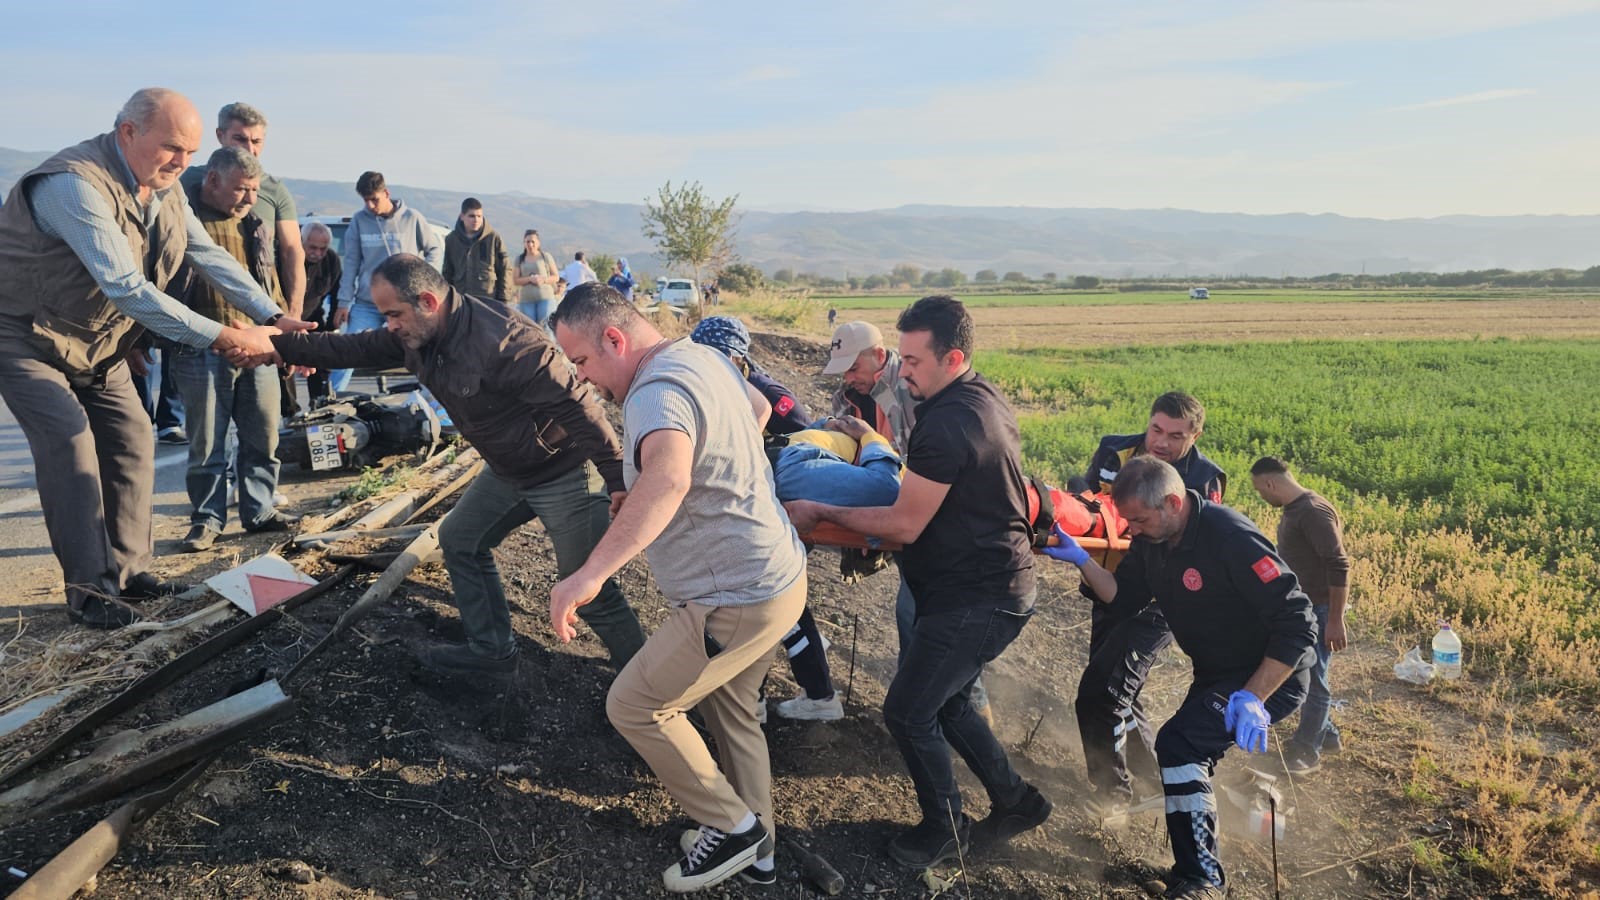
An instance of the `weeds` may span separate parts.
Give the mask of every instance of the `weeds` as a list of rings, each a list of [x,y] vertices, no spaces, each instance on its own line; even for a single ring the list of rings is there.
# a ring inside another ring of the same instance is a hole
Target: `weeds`
[[[415,477],[416,470],[409,466],[394,466],[382,470],[372,467],[364,468],[358,480],[340,492],[339,497],[346,502],[355,502],[369,498],[394,487],[403,487]]]

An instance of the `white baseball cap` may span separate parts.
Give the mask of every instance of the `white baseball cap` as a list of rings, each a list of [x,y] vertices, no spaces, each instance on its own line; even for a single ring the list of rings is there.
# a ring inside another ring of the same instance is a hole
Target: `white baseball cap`
[[[866,350],[884,345],[882,335],[877,327],[867,321],[853,321],[839,326],[833,333],[829,361],[821,374],[828,375],[842,374],[852,366],[859,355]]]

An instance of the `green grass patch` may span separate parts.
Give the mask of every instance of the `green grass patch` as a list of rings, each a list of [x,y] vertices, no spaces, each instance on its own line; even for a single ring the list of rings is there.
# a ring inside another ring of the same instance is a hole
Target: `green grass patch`
[[[1437,614],[1477,624],[1482,661],[1505,654],[1542,673],[1589,687],[1600,686],[1595,666],[1536,662],[1553,654],[1590,654],[1600,639],[1600,613],[1591,600],[1600,590],[1600,557],[1594,548],[1600,509],[1600,342],[1544,339],[1392,342],[1330,341],[1072,350],[1050,349],[980,352],[975,365],[1017,403],[1028,468],[1055,480],[1083,472],[1101,434],[1141,431],[1152,399],[1166,390],[1183,389],[1199,397],[1209,411],[1201,448],[1231,475],[1228,500],[1271,531],[1278,518],[1249,487],[1248,468],[1262,454],[1288,458],[1307,483],[1337,503],[1365,556],[1368,596],[1390,592],[1376,610],[1396,627],[1424,629]]]

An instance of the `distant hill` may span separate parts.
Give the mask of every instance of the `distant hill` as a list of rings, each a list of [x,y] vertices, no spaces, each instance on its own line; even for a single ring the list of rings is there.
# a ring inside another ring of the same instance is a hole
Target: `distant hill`
[[[743,212],[737,243],[741,258],[771,273],[781,267],[828,277],[886,272],[900,262],[927,268],[955,267],[971,275],[981,269],[1105,277],[1310,276],[1336,272],[1455,271],[1494,268],[1516,269],[1585,268],[1600,263],[1600,216],[1461,216],[1391,220],[1303,214],[1255,215],[1164,209],[1146,210],[912,205],[864,212]],[[490,223],[517,246],[524,228],[538,227],[547,248],[564,260],[576,249],[626,256],[640,271],[662,271],[640,229],[640,205],[543,198],[512,192],[476,195],[485,203]],[[302,212],[347,215],[360,205],[352,184],[285,178]],[[454,222],[463,193],[395,185],[392,193],[442,225]],[[0,190],[8,191],[17,177],[49,154],[0,148]]]

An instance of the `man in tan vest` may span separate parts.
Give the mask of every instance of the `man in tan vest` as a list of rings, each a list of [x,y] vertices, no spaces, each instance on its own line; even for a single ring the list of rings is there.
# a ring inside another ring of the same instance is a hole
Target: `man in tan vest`
[[[136,91],[115,118],[114,130],[57,153],[18,180],[0,213],[0,393],[30,443],[36,481],[54,553],[62,567],[70,618],[92,628],[117,628],[139,617],[127,603],[182,589],[150,575],[154,443],[125,360],[146,328],[183,346],[270,353],[272,334],[309,329],[308,323],[286,317],[240,265],[211,241],[174,185],[200,143],[203,125],[190,100],[165,88]],[[185,260],[195,267],[255,326],[227,328],[192,312],[162,291]]]

